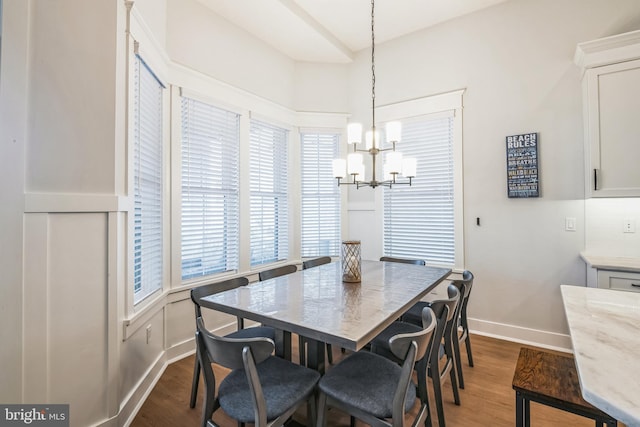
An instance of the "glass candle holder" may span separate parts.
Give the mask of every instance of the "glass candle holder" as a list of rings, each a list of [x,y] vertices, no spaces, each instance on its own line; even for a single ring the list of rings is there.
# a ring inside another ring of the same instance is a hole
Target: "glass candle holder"
[[[342,282],[353,283],[361,282],[361,241],[342,241]]]

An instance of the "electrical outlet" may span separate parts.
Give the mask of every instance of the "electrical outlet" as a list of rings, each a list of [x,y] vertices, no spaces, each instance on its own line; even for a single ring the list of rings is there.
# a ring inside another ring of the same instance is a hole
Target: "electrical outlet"
[[[626,233],[635,233],[635,222],[632,218],[628,218],[624,220],[623,225],[623,232]]]
[[[146,342],[148,345],[151,339],[152,331],[152,326],[150,325],[148,325],[146,329]]]
[[[565,231],[576,231],[576,218],[574,217],[566,217],[565,220]]]

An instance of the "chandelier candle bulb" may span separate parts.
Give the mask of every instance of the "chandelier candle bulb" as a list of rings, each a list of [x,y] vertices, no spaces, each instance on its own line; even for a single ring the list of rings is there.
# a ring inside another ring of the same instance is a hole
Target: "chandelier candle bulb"
[[[403,162],[402,153],[394,151],[390,152],[386,155],[386,163],[388,166],[390,174],[399,174],[402,172],[402,168]]]
[[[347,128],[347,136],[348,134],[347,142],[350,144],[354,144],[361,143],[362,139],[362,125],[359,123],[350,123]]]
[[[402,174],[403,176],[408,178],[412,178],[416,177],[417,164],[417,160],[415,158],[407,157],[402,160]]]
[[[386,181],[393,180],[393,176],[391,173],[390,169],[391,169],[389,164],[387,163],[386,162],[383,166],[383,179]]]
[[[348,174],[357,174],[359,169],[362,164],[363,167],[363,158],[362,154],[358,153],[352,153],[347,156],[347,170]]]
[[[377,149],[378,147],[379,149],[379,132],[377,131],[367,131],[365,135],[365,146],[367,150],[371,150],[373,148]]]
[[[386,141],[396,143],[401,140],[401,136],[402,128],[401,122],[395,121],[386,123]]]
[[[346,161],[343,159],[334,159],[332,163],[333,174],[335,178],[339,178],[341,179],[345,178],[346,174]]]

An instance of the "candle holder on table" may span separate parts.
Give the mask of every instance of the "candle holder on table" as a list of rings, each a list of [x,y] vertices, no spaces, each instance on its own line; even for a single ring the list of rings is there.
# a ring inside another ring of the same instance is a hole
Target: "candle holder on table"
[[[353,241],[342,241],[342,282],[355,283],[361,282],[361,241],[351,240]]]

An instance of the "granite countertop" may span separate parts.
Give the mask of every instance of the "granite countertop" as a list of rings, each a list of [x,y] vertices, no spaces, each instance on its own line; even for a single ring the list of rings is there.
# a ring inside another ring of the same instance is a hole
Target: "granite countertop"
[[[626,271],[635,272],[640,272],[640,258],[634,257],[607,256],[605,255],[582,252],[580,255],[585,262],[590,266],[597,269],[604,270]]]
[[[575,360],[583,396],[585,400],[628,426],[640,425],[640,365],[634,362],[640,353],[640,337],[636,326],[640,323],[640,293],[624,292],[607,289],[562,285],[561,291],[573,347]]]

